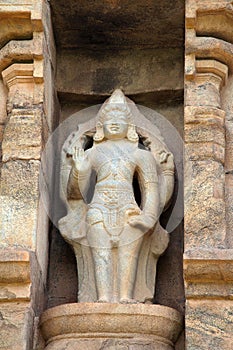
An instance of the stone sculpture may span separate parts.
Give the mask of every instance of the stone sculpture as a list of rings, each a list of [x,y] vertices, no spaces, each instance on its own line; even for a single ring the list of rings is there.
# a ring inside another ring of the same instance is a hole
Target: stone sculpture
[[[129,102],[121,91],[117,89],[101,108],[97,116],[96,131],[91,130],[78,137],[71,136],[63,147],[61,178],[62,197],[66,203],[68,212],[66,216],[59,221],[59,227],[62,235],[73,247],[77,261],[79,284],[78,301],[83,302],[115,302],[126,303],[149,302],[153,300],[157,260],[167,247],[168,241],[168,233],[159,225],[159,217],[162,211],[168,204],[173,191],[174,179],[174,169],[173,156],[168,150],[159,132],[153,140],[135,125],[132,109]],[[137,178],[139,195],[136,202],[133,184],[133,178]],[[87,141],[93,138],[93,145],[87,149]],[[91,188],[93,192],[91,200],[87,199]],[[143,140],[139,148],[139,137]]]

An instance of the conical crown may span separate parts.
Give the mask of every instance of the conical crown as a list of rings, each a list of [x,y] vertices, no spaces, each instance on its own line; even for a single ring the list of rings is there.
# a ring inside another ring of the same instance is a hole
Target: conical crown
[[[120,111],[120,117],[124,116],[125,120],[128,124],[128,130],[127,137],[129,141],[134,142],[138,142],[138,137],[133,120],[133,116],[127,100],[124,94],[120,89],[116,89],[107,101],[103,105],[99,111],[97,117],[97,124],[96,126],[97,130],[94,136],[94,141],[99,142],[103,140],[104,136],[103,125],[105,120],[111,115],[111,119],[115,119],[118,120]]]
[[[128,121],[128,122],[132,123],[133,121],[133,117],[130,109],[128,103],[124,94],[120,89],[116,89],[110,97],[103,105],[100,110],[98,114],[98,118],[101,123],[103,123],[103,122],[108,115],[109,113],[113,113],[115,111],[120,110],[125,116]]]
[[[114,105],[118,104],[122,104],[127,105],[127,102],[124,94],[120,89],[116,89],[110,97],[107,103],[108,104],[114,104]]]

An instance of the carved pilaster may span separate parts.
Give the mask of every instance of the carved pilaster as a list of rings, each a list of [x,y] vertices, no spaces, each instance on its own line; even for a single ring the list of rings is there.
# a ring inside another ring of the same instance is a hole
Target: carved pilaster
[[[186,298],[186,350],[198,349],[203,350],[219,348],[226,350],[230,349],[232,342],[231,336],[232,308],[230,300],[232,294],[233,278],[230,272],[232,265],[232,251],[229,247],[227,241],[226,208],[225,187],[226,183],[225,174],[226,138],[226,116],[227,112],[222,98],[223,90],[226,90],[232,73],[233,65],[233,45],[228,41],[232,28],[232,6],[226,1],[208,1],[208,2],[189,0],[186,4],[186,45],[185,68],[185,207],[185,238],[184,271]],[[221,324],[217,320],[221,320]]]
[[[5,83],[9,90],[8,99],[8,111],[10,111],[14,108],[24,108],[29,107],[34,104],[38,104],[43,102],[43,72],[40,68],[40,62],[36,62],[33,64],[27,64],[22,63],[14,64],[5,69],[2,73],[3,79]]]
[[[12,350],[19,349],[31,350],[33,346],[34,329],[36,332],[36,320],[43,307],[44,291],[46,282],[48,242],[48,219],[42,205],[39,190],[39,183],[40,161],[43,144],[48,128],[44,110],[48,111],[44,98],[44,68],[51,64],[48,58],[46,66],[44,61],[48,56],[47,50],[45,53],[45,36],[43,24],[49,17],[48,8],[45,1],[1,1],[0,12],[1,31],[0,36],[0,64],[1,84],[5,83],[4,90],[4,109],[7,113],[4,122],[0,187],[0,277],[1,291],[0,306],[3,326],[0,330],[0,348]],[[47,29],[47,39],[51,33]],[[47,85],[52,84],[49,78]]]
[[[186,250],[198,247],[224,247],[225,241],[225,213],[224,209],[225,203],[224,193],[225,175],[223,166],[225,157],[225,112],[221,109],[220,92],[221,87],[225,84],[228,74],[228,70],[227,66],[215,60],[195,60],[195,74],[186,83],[185,127],[186,174],[185,233]]]

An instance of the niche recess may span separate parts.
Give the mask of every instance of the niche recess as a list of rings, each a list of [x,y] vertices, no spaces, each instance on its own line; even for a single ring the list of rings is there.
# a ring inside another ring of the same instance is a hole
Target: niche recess
[[[72,114],[84,108],[101,103],[117,88],[121,88],[127,96],[136,103],[156,110],[168,119],[177,129],[182,137],[183,125],[183,73],[184,39],[184,0],[146,0],[142,2],[138,0],[86,0],[82,1],[66,0],[50,0],[56,48],[57,63],[56,72],[56,88],[60,105],[60,115],[57,121],[57,125],[62,122]],[[76,301],[77,287],[77,275],[75,258],[71,249],[63,240],[57,229],[53,227],[50,233],[50,261],[48,283],[48,308],[57,305]],[[172,307],[183,313],[184,299],[182,268],[183,238],[183,228],[181,224],[171,235],[169,248],[159,262],[155,295],[155,302]],[[166,212],[161,219],[161,223],[165,224],[170,213]]]

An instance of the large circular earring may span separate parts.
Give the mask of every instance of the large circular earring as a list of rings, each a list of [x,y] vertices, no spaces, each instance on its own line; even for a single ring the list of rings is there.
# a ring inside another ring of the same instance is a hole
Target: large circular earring
[[[93,137],[94,141],[99,142],[103,140],[104,138],[104,134],[103,127],[102,123],[98,122],[96,125],[96,132]]]
[[[128,127],[127,137],[129,141],[133,142],[137,142],[139,139],[138,135],[136,131],[136,128],[134,124],[129,124]]]

